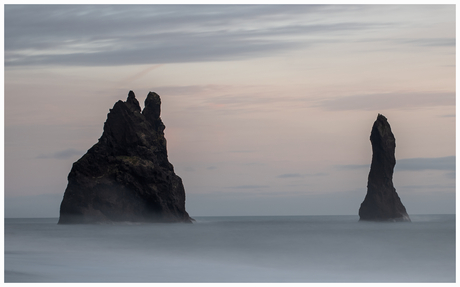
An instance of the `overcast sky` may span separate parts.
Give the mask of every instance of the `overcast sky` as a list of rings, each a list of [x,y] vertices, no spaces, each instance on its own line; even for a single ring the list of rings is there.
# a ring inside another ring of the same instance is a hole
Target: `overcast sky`
[[[370,131],[379,112],[387,117],[396,139],[396,164],[394,185],[409,214],[455,213],[455,5],[367,5],[363,6],[273,5],[236,6],[178,5],[57,6],[6,5],[4,9],[5,161],[5,217],[57,217],[71,167],[99,138],[108,112],[117,100],[126,100],[129,90],[133,90],[142,106],[148,91],[156,92],[161,96],[169,159],[184,182],[187,197],[186,208],[191,216],[216,215],[356,215],[365,195],[371,158]]]

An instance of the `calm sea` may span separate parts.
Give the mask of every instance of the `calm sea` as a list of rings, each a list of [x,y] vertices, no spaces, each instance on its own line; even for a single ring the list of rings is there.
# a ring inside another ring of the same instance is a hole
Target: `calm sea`
[[[140,224],[126,223],[91,225],[57,225],[57,219],[5,219],[5,258],[4,262],[5,282],[455,282],[455,215],[412,215],[410,223],[386,223],[358,222],[358,216],[197,217],[195,224]]]

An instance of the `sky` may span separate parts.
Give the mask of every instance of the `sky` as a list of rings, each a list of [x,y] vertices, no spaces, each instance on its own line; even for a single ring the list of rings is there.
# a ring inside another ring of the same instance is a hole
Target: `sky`
[[[119,100],[126,100],[129,91],[133,90],[142,107],[149,90],[158,93],[162,101],[162,112],[169,159],[185,185],[187,210],[191,216],[308,215],[356,215],[365,196],[372,153],[369,137],[372,126],[379,112],[387,117],[396,139],[396,164],[393,183],[409,214],[455,214],[455,84],[456,22],[455,5],[81,5],[4,5],[4,217],[57,217],[71,167],[99,138],[109,110]]]

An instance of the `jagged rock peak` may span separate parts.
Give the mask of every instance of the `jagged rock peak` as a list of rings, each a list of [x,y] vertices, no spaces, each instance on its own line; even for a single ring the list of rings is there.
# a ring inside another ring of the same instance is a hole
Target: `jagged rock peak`
[[[387,119],[384,115],[380,114],[378,114],[378,116],[373,126],[372,133],[371,131],[371,136],[374,136],[374,140],[378,137],[383,138],[381,139],[385,138],[385,141],[391,145],[387,147],[389,152],[388,155],[392,155],[393,158],[394,156],[395,143],[395,139],[390,126]]]
[[[149,93],[144,110],[140,113],[139,103],[135,97],[134,92],[130,91],[126,102],[118,101],[110,111],[104,124],[104,131],[98,142],[81,158],[74,163],[68,177],[68,183],[60,209],[59,224],[125,221],[156,222],[188,222],[192,221],[185,209],[185,192],[181,178],[175,174],[173,166],[169,163],[166,148],[166,140],[163,133],[164,127],[160,117],[160,97],[154,93]]]
[[[161,109],[161,100],[158,94],[157,94],[153,92],[149,92],[145,100],[144,105],[144,109],[142,113],[148,118],[154,120],[158,119],[160,117]]]
[[[135,97],[135,95],[133,91],[131,91],[133,90],[129,91],[128,96],[126,103],[128,107],[134,111],[140,112],[141,110],[140,105],[138,101]]]
[[[145,107],[151,106],[151,107],[155,106],[159,106],[161,105],[161,101],[160,97],[157,93],[153,92],[150,91],[147,96],[145,102]]]
[[[389,221],[411,221],[397,193],[392,181],[394,169],[396,163],[395,154],[395,146],[396,148],[395,138],[386,117],[379,113],[377,118],[373,125],[370,138],[373,152],[371,166],[368,178],[367,194],[359,210],[360,220]]]

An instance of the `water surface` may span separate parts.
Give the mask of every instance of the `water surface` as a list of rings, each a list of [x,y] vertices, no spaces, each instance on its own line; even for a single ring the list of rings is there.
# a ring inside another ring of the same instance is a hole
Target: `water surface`
[[[359,222],[357,216],[280,216],[240,217],[197,217],[195,224],[142,224],[126,223],[92,225],[57,225],[57,219],[5,219],[5,282],[455,282],[455,215],[411,215],[412,222],[385,223]]]

